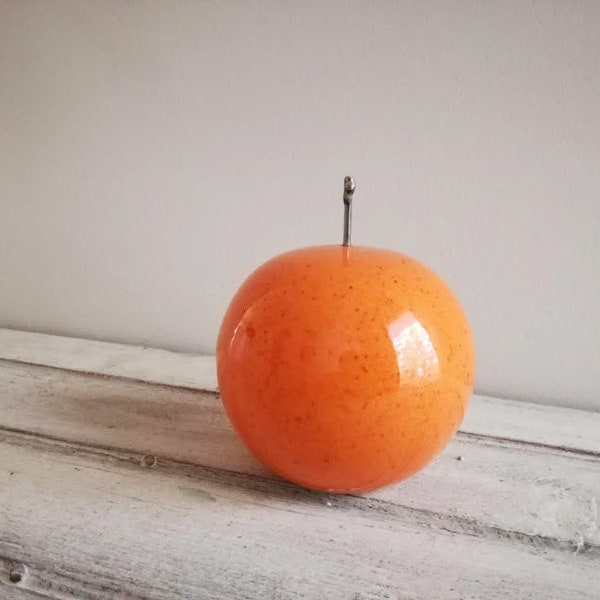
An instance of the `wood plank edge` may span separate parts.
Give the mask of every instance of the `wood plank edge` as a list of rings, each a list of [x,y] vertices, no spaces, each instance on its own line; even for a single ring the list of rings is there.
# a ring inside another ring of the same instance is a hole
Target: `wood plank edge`
[[[581,458],[600,459],[600,451],[584,449],[574,446],[561,445],[532,441],[524,440],[519,438],[505,437],[498,435],[490,435],[479,433],[475,433],[461,429],[456,433],[463,438],[469,438],[482,441],[489,440],[495,443],[501,443],[512,444],[531,447],[549,451],[566,453],[575,455]]]
[[[218,388],[216,376],[216,357],[211,355],[195,355],[173,352],[167,350],[45,334],[0,328],[0,359],[15,362],[57,368],[63,370],[103,375],[178,387],[216,392]]]
[[[28,364],[93,375],[100,375],[190,390],[200,390],[217,393],[216,357],[212,355],[191,355],[159,349],[0,328],[0,360]],[[471,434],[534,443],[541,443],[571,451],[600,452],[600,413],[562,407],[504,399],[474,394],[460,431]],[[537,430],[531,427],[532,420],[523,416],[527,412],[535,414]]]

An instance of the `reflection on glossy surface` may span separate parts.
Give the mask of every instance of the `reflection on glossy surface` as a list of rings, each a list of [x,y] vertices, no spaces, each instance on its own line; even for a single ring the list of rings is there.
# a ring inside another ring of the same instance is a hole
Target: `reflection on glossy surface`
[[[466,317],[448,287],[429,268],[399,253],[360,247],[325,246],[296,250],[270,260],[251,275],[236,293],[224,317],[217,344],[218,379],[222,400],[234,427],[253,454],[277,474],[310,488],[335,491],[359,491],[377,488],[408,476],[423,467],[448,443],[462,419],[473,386],[474,350]]]
[[[426,330],[411,312],[407,312],[388,327],[389,334],[396,353],[400,378],[400,383],[424,383],[436,381],[439,375],[439,360]]]

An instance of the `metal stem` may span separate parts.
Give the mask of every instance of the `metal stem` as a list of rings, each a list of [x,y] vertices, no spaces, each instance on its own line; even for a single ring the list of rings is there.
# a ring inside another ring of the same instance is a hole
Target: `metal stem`
[[[355,185],[354,180],[349,176],[344,177],[344,192],[343,196],[344,208],[344,220],[343,243],[344,246],[349,246],[351,242],[352,200],[355,189]]]

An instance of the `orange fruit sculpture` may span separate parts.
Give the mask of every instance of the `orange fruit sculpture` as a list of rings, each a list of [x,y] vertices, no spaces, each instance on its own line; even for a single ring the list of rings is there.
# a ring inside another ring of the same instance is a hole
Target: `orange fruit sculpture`
[[[408,477],[426,465],[444,448],[461,424],[472,390],[474,375],[474,348],[468,321],[449,287],[427,267],[408,256],[392,251],[349,245],[350,202],[354,188],[351,178],[345,178],[345,244],[303,248],[277,256],[258,268],[242,285],[228,307],[217,340],[218,381],[223,404],[238,435],[257,459],[280,476],[306,487],[331,492],[361,492],[381,487]]]

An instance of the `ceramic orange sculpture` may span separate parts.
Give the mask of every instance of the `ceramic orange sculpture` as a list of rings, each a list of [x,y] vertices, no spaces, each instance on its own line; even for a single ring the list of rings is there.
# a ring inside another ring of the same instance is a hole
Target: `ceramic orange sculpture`
[[[349,245],[353,181],[346,177],[344,192],[345,215],[344,244],[303,248],[274,257],[251,274],[233,298],[222,323],[217,344],[218,379],[222,400],[232,423],[247,447],[262,463],[281,476],[308,488],[333,492],[362,492],[403,480],[423,467],[445,447],[460,425],[472,391],[474,372],[474,347],[467,319],[450,289],[434,272],[414,259],[393,251]]]

